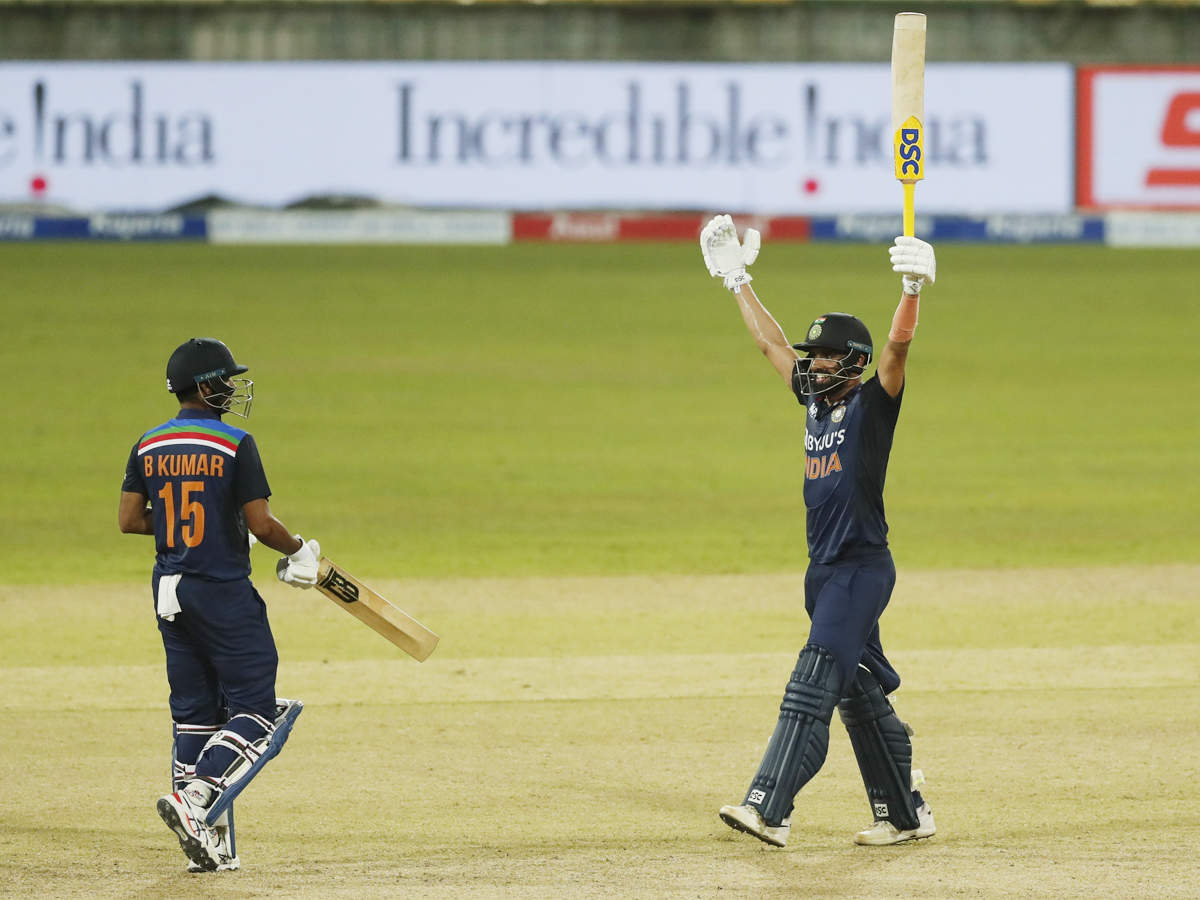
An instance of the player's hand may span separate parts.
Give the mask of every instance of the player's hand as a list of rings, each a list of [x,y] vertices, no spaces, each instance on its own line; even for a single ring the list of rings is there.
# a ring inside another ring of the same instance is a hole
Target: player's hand
[[[279,580],[294,587],[305,589],[310,588],[316,584],[321,553],[319,544],[315,539],[304,542],[300,535],[294,536],[303,542],[301,548],[291,555],[281,558],[277,564],[277,576]]]
[[[898,236],[889,252],[894,272],[902,273],[902,282],[904,294],[917,295],[925,283],[934,284],[936,271],[936,260],[932,245],[915,237]]]
[[[736,229],[730,215],[718,215],[710,220],[701,231],[700,242],[703,258],[710,274],[715,277],[721,277],[726,288],[733,291],[743,284],[749,283],[753,278],[746,272],[746,267],[753,263],[759,252],[761,241],[759,232],[752,228],[745,229],[743,242],[739,244]]]

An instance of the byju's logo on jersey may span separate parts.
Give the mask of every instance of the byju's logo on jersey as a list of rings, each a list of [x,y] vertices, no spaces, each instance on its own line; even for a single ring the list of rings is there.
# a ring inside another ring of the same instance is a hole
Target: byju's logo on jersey
[[[818,436],[806,432],[805,441],[805,448],[809,453],[832,449],[842,445],[845,440],[846,429],[839,429],[838,431],[826,433]]]
[[[831,474],[844,471],[836,448],[841,446],[845,439],[846,429],[840,429],[818,436],[806,433],[805,444],[806,451],[805,478],[811,480],[827,477]],[[822,451],[833,451],[827,454]]]

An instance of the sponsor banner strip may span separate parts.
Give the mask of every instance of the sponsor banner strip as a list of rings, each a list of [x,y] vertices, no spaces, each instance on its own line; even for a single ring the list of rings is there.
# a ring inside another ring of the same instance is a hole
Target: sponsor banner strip
[[[87,241],[208,241],[226,243],[395,243],[502,244],[512,241],[579,242],[695,241],[709,214],[661,214],[562,212],[549,214],[465,213],[411,211],[309,212],[230,211],[201,216],[128,214],[85,217],[50,217],[27,214],[0,214],[0,241],[76,240]],[[1151,212],[1113,213],[1102,215],[1063,215],[917,216],[917,235],[934,242],[1041,243],[1107,243],[1114,246],[1200,246],[1200,214]],[[889,243],[900,230],[902,216],[895,214],[812,217],[734,215],[737,228],[758,227],[765,241],[789,241]]]
[[[512,219],[512,236],[514,241],[591,242],[658,241],[696,241],[709,215],[696,213],[656,214],[572,212],[557,212],[548,214],[514,213]],[[764,240],[785,241],[807,241],[809,236],[810,218],[800,216],[764,216],[734,215],[739,230],[749,227],[758,228]]]
[[[1102,216],[997,214],[985,216],[916,216],[916,233],[921,238],[935,243],[943,241],[1002,243],[1099,243],[1105,240],[1105,221]],[[902,230],[902,216],[898,213],[889,215],[851,215],[832,217],[813,217],[811,227],[811,241],[890,242]]]
[[[1108,244],[1115,247],[1200,247],[1200,213],[1113,212],[1106,216],[1106,239]]]
[[[23,213],[19,214],[0,214],[0,241],[57,240],[146,241],[202,241],[208,238],[208,219],[204,216],[173,214],[108,214],[85,217],[49,217]]]
[[[283,211],[228,210],[212,212],[209,217],[209,236],[212,243],[329,244],[505,244],[511,241],[511,216],[506,212],[450,212],[417,210]]]

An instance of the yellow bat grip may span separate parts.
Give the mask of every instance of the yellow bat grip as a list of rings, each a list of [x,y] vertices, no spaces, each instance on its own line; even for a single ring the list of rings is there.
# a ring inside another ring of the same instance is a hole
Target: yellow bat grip
[[[903,235],[911,237],[915,237],[915,214],[914,203],[915,183],[909,182],[903,183],[904,195],[903,220]]]

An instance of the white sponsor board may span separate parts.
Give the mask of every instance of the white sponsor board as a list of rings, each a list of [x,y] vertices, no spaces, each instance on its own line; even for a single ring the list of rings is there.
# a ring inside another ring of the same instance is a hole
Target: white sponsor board
[[[1106,242],[1112,246],[1129,247],[1200,247],[1200,213],[1138,212],[1111,212],[1106,215]]]
[[[511,218],[507,213],[496,211],[471,212],[445,211],[358,210],[345,212],[305,210],[276,211],[239,209],[214,211],[208,215],[208,238],[213,243],[399,244],[404,243],[435,244],[504,244],[511,241]]]
[[[1200,67],[1106,67],[1081,69],[1079,77],[1078,205],[1105,208],[1200,208]]]
[[[886,64],[321,63],[2,63],[0,67],[0,203],[42,198],[80,209],[164,209],[211,193],[245,204],[279,206],[322,193],[364,195],[392,204],[480,209],[716,209],[779,214],[881,212],[900,208],[901,190],[892,173],[889,70]],[[1072,71],[1060,64],[982,65],[933,64],[927,70],[927,178],[916,190],[920,212],[1065,212],[1072,206]]]

